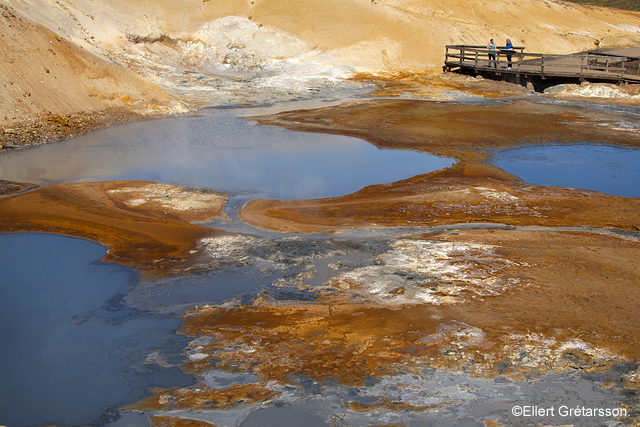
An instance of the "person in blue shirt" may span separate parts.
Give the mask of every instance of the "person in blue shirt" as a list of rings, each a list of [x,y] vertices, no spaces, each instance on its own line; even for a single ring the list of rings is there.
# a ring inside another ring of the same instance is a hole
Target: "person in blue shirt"
[[[497,68],[497,64],[495,60],[496,59],[495,50],[496,50],[496,46],[493,39],[490,39],[490,41],[486,48],[488,49],[495,52],[493,52],[488,53],[489,62],[488,66],[491,67],[492,63],[494,68]]]
[[[508,37],[506,40],[506,44],[505,49],[508,50],[513,50],[513,45],[510,39]],[[507,68],[510,69],[512,68],[512,54],[509,53],[506,55],[508,64]]]

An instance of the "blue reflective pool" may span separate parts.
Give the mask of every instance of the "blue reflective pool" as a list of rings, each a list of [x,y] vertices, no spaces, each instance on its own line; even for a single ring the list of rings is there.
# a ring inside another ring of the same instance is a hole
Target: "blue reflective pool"
[[[180,117],[133,123],[95,132],[65,141],[1,154],[0,159],[0,177],[7,180],[45,184],[128,179],[149,180],[172,184],[208,188],[220,191],[249,193],[271,198],[313,198],[338,196],[355,192],[368,185],[393,182],[453,165],[453,160],[416,152],[397,150],[382,150],[360,139],[343,136],[290,131],[282,128],[257,125],[254,121],[240,118],[229,112],[205,111],[204,115]]]
[[[152,361],[162,356],[166,366],[180,362],[186,338],[174,334],[180,323],[178,319],[141,312],[124,304],[123,297],[137,280],[137,275],[130,268],[98,261],[105,253],[104,247],[81,239],[45,234],[0,234],[0,339],[0,423],[9,427],[33,425],[77,425],[94,421],[108,408],[133,402],[143,397],[149,387],[185,386],[193,383],[193,377],[183,375],[178,367],[162,367]]]
[[[495,157],[495,163],[506,171],[519,177],[529,184],[551,186],[558,186],[597,191],[613,195],[629,197],[640,197],[640,149],[627,149],[601,145],[578,144],[580,145],[549,145],[520,148],[498,152]]]

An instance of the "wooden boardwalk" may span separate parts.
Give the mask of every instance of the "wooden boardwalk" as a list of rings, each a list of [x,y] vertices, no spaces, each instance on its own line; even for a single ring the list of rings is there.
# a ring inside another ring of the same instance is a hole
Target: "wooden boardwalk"
[[[564,82],[583,82],[640,83],[640,47],[606,52],[592,51],[579,54],[564,55],[525,53],[523,47],[515,47],[510,51],[498,48],[493,52],[482,46],[460,45],[447,45],[444,70],[449,71],[454,70],[468,74],[480,74],[486,77],[498,79],[513,80],[524,85],[531,83],[537,89]],[[489,53],[495,53],[496,59],[489,62]],[[511,68],[508,67],[508,56],[511,56]]]

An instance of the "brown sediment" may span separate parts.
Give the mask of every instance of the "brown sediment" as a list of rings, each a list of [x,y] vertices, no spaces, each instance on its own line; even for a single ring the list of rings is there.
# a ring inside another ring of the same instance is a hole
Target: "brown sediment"
[[[592,191],[586,191],[557,187],[540,187],[527,185],[498,168],[482,163],[462,163],[442,170],[389,184],[369,186],[355,193],[345,196],[325,199],[285,201],[257,199],[249,201],[239,213],[244,222],[256,227],[287,232],[329,232],[354,228],[392,227],[403,226],[429,226],[477,222],[501,223],[510,225],[569,226],[607,227],[634,230],[640,226],[640,199],[612,196]]]
[[[186,187],[173,187],[149,182],[127,181],[114,181],[58,185],[37,189],[33,191],[0,199],[0,232],[46,232],[86,238],[105,245],[109,249],[104,259],[128,265],[142,267],[148,272],[174,268],[184,262],[195,248],[199,239],[225,233],[218,230],[192,224],[187,221],[193,217],[212,217],[221,215],[224,196],[206,192],[202,193]],[[170,209],[166,206],[171,202],[178,207],[185,205],[185,199],[194,201],[200,198],[204,202],[192,209]],[[157,198],[158,192],[164,192],[169,198]],[[153,197],[147,196],[150,190]]]
[[[609,236],[583,232],[495,230],[457,231],[413,237],[417,243],[476,245],[485,249],[483,256],[470,258],[464,246],[456,252],[440,252],[431,245],[418,257],[402,253],[380,256],[380,268],[417,273],[439,259],[445,259],[448,267],[463,266],[453,273],[437,275],[422,283],[416,278],[404,280],[404,288],[380,297],[374,294],[374,281],[365,281],[359,286],[339,286],[349,278],[345,275],[332,279],[334,292],[323,292],[312,302],[289,302],[260,299],[249,305],[201,307],[186,314],[181,333],[195,337],[209,336],[216,339],[197,350],[207,356],[186,366],[189,371],[201,373],[210,368],[210,359],[216,359],[216,368],[231,371],[251,371],[265,381],[289,382],[298,375],[318,381],[336,379],[347,385],[362,385],[369,376],[386,376],[404,372],[415,374],[424,366],[464,371],[471,375],[494,377],[500,374],[516,379],[556,370],[574,369],[588,371],[609,369],[616,360],[637,360],[640,356],[640,243]],[[411,289],[441,288],[460,297],[454,304],[444,299],[439,304],[415,300],[393,302],[396,297]],[[464,291],[464,280],[470,285],[479,280],[484,281],[492,292],[476,293]],[[473,266],[488,266],[489,276],[477,278]],[[496,271],[490,266],[497,263],[508,267]],[[389,260],[389,256],[398,256],[395,264]],[[461,282],[450,287],[455,278]],[[370,271],[375,266],[359,269]]]
[[[156,390],[153,395],[143,400],[132,405],[126,407],[130,409],[149,410],[165,410],[180,409],[209,410],[222,408],[229,409],[230,407],[255,403],[263,401],[277,394],[277,393],[259,384],[235,384],[223,389],[197,388],[174,388],[166,390]]]
[[[560,340],[569,335],[610,351],[628,360],[639,360],[640,353],[640,242],[586,232],[469,230],[442,234],[438,240],[495,245],[498,253],[508,259],[517,259],[527,261],[519,269],[518,277],[525,279],[532,285],[512,288],[500,296],[468,300],[467,304],[451,307],[452,314],[459,319],[496,334],[505,334],[510,328],[513,333],[527,332]],[[581,358],[579,350],[573,357]]]
[[[457,96],[476,96],[486,98],[501,98],[529,94],[533,91],[520,85],[504,81],[486,80],[482,78],[476,78],[453,73],[445,73],[401,71],[377,74],[365,73],[359,73],[350,80],[366,83],[373,83],[378,87],[370,95],[377,97],[419,97],[434,100],[452,100]]]
[[[174,417],[164,416],[153,416],[152,421],[153,425],[157,427],[217,427],[213,424],[205,421]]]
[[[97,130],[135,121],[148,120],[166,116],[167,112],[158,107],[158,111],[143,113],[122,107],[120,108],[111,108],[96,112],[76,112],[67,114],[63,116],[49,113],[35,115],[24,120],[15,120],[3,124],[0,128],[0,149],[13,149],[21,146],[25,146],[68,139],[77,136]]]
[[[4,180],[0,180],[0,195],[5,195],[17,193],[21,192],[38,187],[38,185],[29,183],[21,183],[10,181]]]
[[[380,148],[415,150],[469,161],[487,158],[484,150],[511,147],[522,144],[560,142],[577,142],[586,140],[596,143],[607,143],[638,147],[640,143],[640,133],[618,128],[616,124],[628,120],[622,113],[597,111],[574,106],[542,104],[524,100],[513,101],[494,105],[473,105],[445,102],[385,99],[359,102],[312,110],[301,110],[254,118],[262,124],[279,126],[294,130],[346,135],[365,139]]]
[[[241,306],[230,308],[215,308],[202,309],[186,315],[181,332],[191,336],[216,336],[221,342],[205,345],[202,351],[218,360],[216,366],[221,369],[250,370],[265,380],[289,381],[291,376],[306,376],[314,380],[337,379],[347,385],[362,385],[368,376],[392,375],[398,366],[414,358],[413,343],[417,338],[414,331],[433,333],[440,321],[425,315],[424,307],[408,307],[402,310],[363,303],[355,304],[345,298],[313,303],[289,303]],[[197,372],[209,365],[208,360],[204,359],[198,364],[190,364],[189,368]]]
[[[357,402],[349,402],[349,409],[356,412],[369,412],[375,410],[385,410],[405,412],[422,412],[428,410],[436,409],[445,406],[445,403],[438,404],[417,406],[401,401],[392,401],[387,398],[383,398],[376,402],[369,404],[365,404]]]

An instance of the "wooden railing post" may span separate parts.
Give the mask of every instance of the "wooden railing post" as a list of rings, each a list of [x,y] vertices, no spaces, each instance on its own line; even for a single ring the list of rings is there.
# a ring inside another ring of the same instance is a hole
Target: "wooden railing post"
[[[475,54],[475,65],[474,65],[476,69],[478,66],[478,51],[476,51]]]
[[[544,62],[545,58],[543,55],[541,62],[541,75],[544,74]]]
[[[460,50],[460,65],[462,65],[464,56],[465,56],[465,51],[464,47],[461,47]]]

